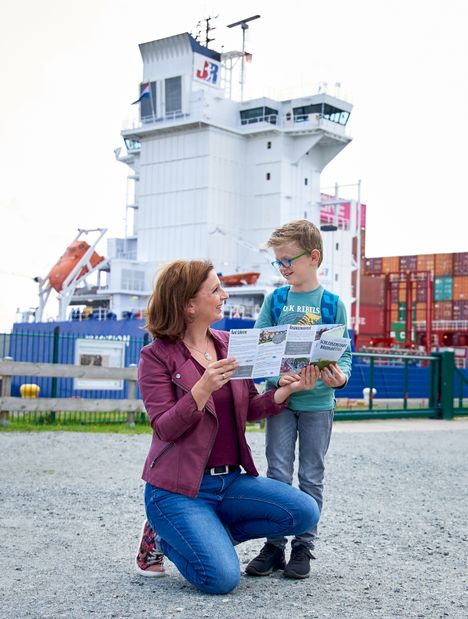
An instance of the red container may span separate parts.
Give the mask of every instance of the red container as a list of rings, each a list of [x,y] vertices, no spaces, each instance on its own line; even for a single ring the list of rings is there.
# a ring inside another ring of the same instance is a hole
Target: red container
[[[453,320],[468,320],[468,300],[461,300],[453,302],[452,310],[453,314]]]
[[[360,301],[362,305],[376,306],[380,306],[383,308],[385,301],[385,278],[382,276],[371,276],[361,276],[360,287]]]
[[[415,255],[411,256],[400,256],[400,271],[405,272],[409,270],[410,271],[416,271],[417,269],[417,257],[418,256]]]
[[[371,305],[366,305],[360,304],[360,326],[359,333],[365,335],[383,335],[384,331],[384,308]]]
[[[434,304],[434,320],[438,321],[439,320],[452,320],[452,301],[441,301]]]
[[[416,284],[416,300],[418,303],[427,301],[427,285],[425,281],[417,281]]]
[[[434,273],[436,277],[450,276],[453,272],[453,254],[436,254],[435,257],[434,269]]]
[[[363,271],[368,274],[378,274],[382,273],[382,258],[366,258],[362,261],[364,262],[363,267]]]
[[[453,276],[459,276],[468,275],[468,251],[463,253],[457,253],[453,254]]]

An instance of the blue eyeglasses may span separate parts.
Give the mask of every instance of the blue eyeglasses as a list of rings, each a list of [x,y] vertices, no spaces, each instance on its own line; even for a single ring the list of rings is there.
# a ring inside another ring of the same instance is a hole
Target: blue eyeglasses
[[[293,261],[309,253],[305,251],[291,258],[287,259],[288,258],[284,258],[281,260],[276,260],[272,262],[271,261],[272,266],[279,270],[281,267],[286,268],[292,267],[291,266]]]

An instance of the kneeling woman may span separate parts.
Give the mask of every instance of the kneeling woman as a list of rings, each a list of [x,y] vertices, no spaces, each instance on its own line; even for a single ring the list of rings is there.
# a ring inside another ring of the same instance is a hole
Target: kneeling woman
[[[142,476],[146,482],[145,499],[148,521],[158,534],[160,550],[175,564],[183,576],[202,591],[215,594],[227,593],[239,585],[240,567],[234,545],[250,539],[300,534],[313,528],[319,519],[319,510],[313,498],[297,489],[278,481],[258,476],[244,433],[246,421],[254,421],[279,413],[292,392],[312,388],[316,380],[315,369],[310,366],[299,375],[281,377],[279,388],[259,395],[251,380],[230,380],[237,366],[234,359],[226,358],[229,334],[209,328],[212,323],[222,318],[224,302],[228,297],[209,261],[179,261],[170,264],[159,275],[148,306],[147,328],[155,340],[142,350],[139,366],[139,386],[153,430],[153,438]]]

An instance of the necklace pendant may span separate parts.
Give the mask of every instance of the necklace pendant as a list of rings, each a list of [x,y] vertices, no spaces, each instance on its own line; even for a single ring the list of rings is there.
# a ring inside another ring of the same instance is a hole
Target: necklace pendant
[[[204,351],[204,356],[207,361],[212,361],[212,356],[207,350],[205,353]]]

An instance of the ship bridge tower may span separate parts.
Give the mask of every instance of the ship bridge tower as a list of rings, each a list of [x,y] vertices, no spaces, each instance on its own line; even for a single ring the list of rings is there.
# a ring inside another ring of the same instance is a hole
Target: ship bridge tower
[[[318,93],[299,98],[281,101],[265,97],[253,100],[237,101],[231,98],[225,77],[232,67],[233,52],[222,54],[201,45],[188,32],[139,45],[144,67],[139,89],[139,118],[127,121],[122,133],[127,152],[117,151],[117,158],[131,168],[130,181],[136,185],[128,203],[134,214],[132,228],[125,239],[111,239],[109,243],[111,266],[108,291],[114,295],[114,311],[128,308],[129,299],[143,307],[151,290],[154,273],[159,265],[172,259],[210,257],[219,272],[230,273],[255,270],[261,272],[260,281],[270,286],[277,275],[259,251],[274,228],[290,220],[306,218],[319,225],[320,201],[320,175],[325,166],[350,142],[346,127],[352,108],[350,103],[326,93]],[[225,230],[228,234],[217,234],[215,230]]]

